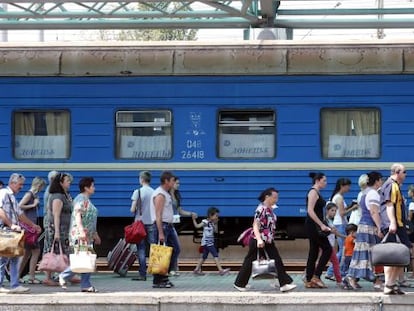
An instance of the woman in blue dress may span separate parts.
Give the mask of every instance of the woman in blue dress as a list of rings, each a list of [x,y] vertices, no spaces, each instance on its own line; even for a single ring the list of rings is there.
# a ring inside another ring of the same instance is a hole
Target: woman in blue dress
[[[379,239],[383,238],[381,231],[380,202],[380,195],[378,191],[382,184],[382,175],[378,172],[373,171],[373,172],[368,173],[368,180],[367,187],[362,195],[360,204],[362,215],[358,226],[354,249],[347,276],[344,281],[347,286],[356,289],[361,287],[356,280],[361,278],[374,283],[374,289],[381,289],[381,280],[377,277],[375,275],[371,260],[371,250],[374,245],[378,243]]]

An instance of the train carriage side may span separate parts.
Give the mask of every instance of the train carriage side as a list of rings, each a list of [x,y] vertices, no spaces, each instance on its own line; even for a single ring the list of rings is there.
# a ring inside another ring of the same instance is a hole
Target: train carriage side
[[[350,201],[358,194],[357,180],[359,175],[370,170],[380,170],[386,177],[391,162],[403,162],[410,171],[414,166],[411,159],[414,149],[411,139],[414,133],[411,117],[414,113],[414,78],[410,75],[358,75],[236,76],[129,77],[0,77],[0,160],[0,179],[6,182],[10,172],[19,171],[28,178],[26,189],[34,175],[46,177],[49,170],[55,169],[67,171],[74,175],[75,183],[71,190],[74,195],[77,191],[76,182],[81,176],[90,175],[95,177],[97,190],[93,200],[99,209],[101,226],[111,244],[122,232],[122,227],[130,221],[129,207],[131,193],[137,186],[139,170],[153,171],[152,185],[157,187],[162,170],[172,170],[180,177],[184,208],[204,216],[208,206],[217,206],[220,210],[224,244],[233,244],[238,234],[250,224],[260,191],[272,185],[280,190],[280,200],[276,212],[279,217],[278,227],[283,238],[303,237],[303,219],[306,214],[305,196],[310,184],[309,171],[324,171],[328,177],[328,187],[322,192],[325,198],[329,197],[338,177],[348,177],[354,183],[346,199]],[[34,126],[44,129],[36,133],[30,131],[23,121],[31,118]],[[187,232],[192,230],[191,222],[184,218],[180,229]],[[53,113],[59,122],[52,131],[48,119]],[[63,132],[55,135],[48,134],[60,127]],[[44,142],[44,136],[60,136]],[[406,184],[414,183],[409,173]],[[338,149],[345,148],[345,153],[338,154]]]

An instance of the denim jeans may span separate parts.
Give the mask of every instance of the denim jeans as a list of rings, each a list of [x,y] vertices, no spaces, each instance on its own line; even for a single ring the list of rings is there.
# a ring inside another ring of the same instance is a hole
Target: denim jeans
[[[80,274],[81,278],[80,285],[81,289],[87,289],[92,286],[90,281],[91,273],[82,273]],[[64,279],[66,281],[70,280],[75,274],[75,273],[71,271],[70,267],[69,267],[59,274],[59,277]]]
[[[163,228],[165,241],[164,241],[167,246],[169,246],[173,247],[173,251],[170,263],[169,270],[170,271],[177,268],[178,258],[180,251],[180,246],[177,232],[172,224],[163,223]],[[153,277],[153,282],[154,284],[158,284],[162,282],[163,280],[168,279],[168,277],[161,275],[154,274]],[[158,230],[156,230],[156,242],[154,243],[158,243]]]
[[[157,225],[154,224],[150,225],[145,225],[145,227],[147,235],[146,239],[142,240],[139,244],[136,244],[137,249],[137,253],[136,254],[138,259],[139,265],[139,272],[140,276],[145,277],[146,277],[146,269],[147,271],[146,262],[146,255],[147,243],[149,244],[153,243],[157,243],[156,239],[156,226]]]
[[[9,263],[10,286],[11,289],[15,288],[19,286],[19,273],[20,261],[20,257],[10,257],[12,258],[4,257],[0,257],[0,286],[3,286],[3,282],[5,277],[5,269],[7,264]]]

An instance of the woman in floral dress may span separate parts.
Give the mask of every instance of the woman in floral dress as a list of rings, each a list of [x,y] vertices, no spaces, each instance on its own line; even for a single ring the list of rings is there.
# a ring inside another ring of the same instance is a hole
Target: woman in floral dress
[[[72,249],[78,247],[88,247],[90,251],[93,251],[93,244],[100,244],[101,240],[97,232],[97,223],[98,211],[91,201],[90,196],[94,194],[95,190],[94,179],[91,177],[85,177],[80,180],[79,185],[80,193],[75,198],[73,204],[74,208],[71,216],[70,239],[70,245]],[[82,292],[94,293],[98,290],[94,287],[93,287],[90,281],[91,273],[81,273],[81,279],[80,284]],[[66,282],[73,277],[74,274],[69,267],[59,275],[59,283],[63,289],[66,289]]]
[[[247,284],[249,280],[252,270],[252,262],[257,259],[258,251],[260,249],[264,249],[270,259],[274,259],[280,286],[280,292],[286,292],[292,290],[296,287],[291,277],[287,274],[277,248],[274,242],[277,218],[273,211],[274,206],[278,200],[278,191],[273,188],[268,188],[261,193],[258,199],[260,202],[256,210],[253,223],[253,228],[252,239],[250,240],[248,253],[244,259],[244,261],[233,286],[240,291],[246,291],[248,288]]]

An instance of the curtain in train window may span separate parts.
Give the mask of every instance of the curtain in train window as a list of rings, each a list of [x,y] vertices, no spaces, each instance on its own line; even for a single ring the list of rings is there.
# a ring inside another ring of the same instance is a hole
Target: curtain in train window
[[[145,160],[156,159],[170,159],[172,156],[172,141],[171,118],[171,112],[163,110],[157,111],[118,111],[116,114],[116,157],[119,159],[141,159]]]
[[[218,158],[243,158],[247,159],[264,158],[275,158],[276,135],[275,112],[273,111],[219,111],[218,138]]]
[[[65,159],[69,158],[70,152],[70,115],[68,111],[18,111],[14,113],[14,157],[17,159]]]
[[[322,153],[324,158],[380,158],[380,113],[378,109],[323,109],[321,113],[321,129]]]

